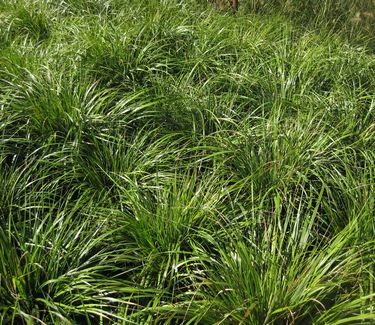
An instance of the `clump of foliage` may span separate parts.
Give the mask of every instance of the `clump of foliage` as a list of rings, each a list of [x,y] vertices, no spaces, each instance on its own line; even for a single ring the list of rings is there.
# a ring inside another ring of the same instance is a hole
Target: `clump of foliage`
[[[209,1],[135,1],[125,4],[118,0],[20,1],[5,0],[0,3],[0,323],[9,324],[343,324],[372,324],[375,319],[374,261],[375,161],[375,93],[374,2],[354,0],[330,1],[240,1],[237,12],[221,10]]]

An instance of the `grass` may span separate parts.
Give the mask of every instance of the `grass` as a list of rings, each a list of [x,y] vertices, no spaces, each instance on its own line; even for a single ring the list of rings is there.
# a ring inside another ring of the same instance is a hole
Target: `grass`
[[[375,319],[374,259],[375,163],[375,4],[372,0],[306,1],[240,1],[236,14],[204,0],[123,2],[116,0],[80,1],[4,1],[0,2],[0,322],[6,324],[338,324],[372,324]]]

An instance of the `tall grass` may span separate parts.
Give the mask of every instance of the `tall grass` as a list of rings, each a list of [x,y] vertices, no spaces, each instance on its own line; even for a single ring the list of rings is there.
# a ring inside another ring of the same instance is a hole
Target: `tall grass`
[[[94,1],[0,1],[0,322],[6,324],[372,324],[375,320],[374,260],[375,162],[375,102],[374,1],[240,1],[238,11],[222,10],[207,0],[122,2],[116,0]]]

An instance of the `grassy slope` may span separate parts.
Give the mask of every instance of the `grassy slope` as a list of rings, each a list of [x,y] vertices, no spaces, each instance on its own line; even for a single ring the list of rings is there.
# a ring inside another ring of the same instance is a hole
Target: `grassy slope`
[[[328,1],[243,1],[236,16],[217,10],[205,1],[132,1],[125,5],[120,0],[18,1],[5,0],[0,4],[0,323],[98,323],[106,319],[121,324],[184,323],[223,324],[369,324],[375,320],[374,298],[375,127],[375,94],[374,17],[374,1]]]

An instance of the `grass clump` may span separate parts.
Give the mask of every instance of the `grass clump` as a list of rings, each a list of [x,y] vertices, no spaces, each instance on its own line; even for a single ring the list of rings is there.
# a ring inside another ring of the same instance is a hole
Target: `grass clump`
[[[137,1],[125,5],[120,1],[8,1],[0,1],[0,322],[8,324],[131,324],[372,324],[375,318],[374,264],[375,158],[375,61],[373,23],[374,1],[276,1],[240,1],[238,12],[226,11],[208,1]]]

